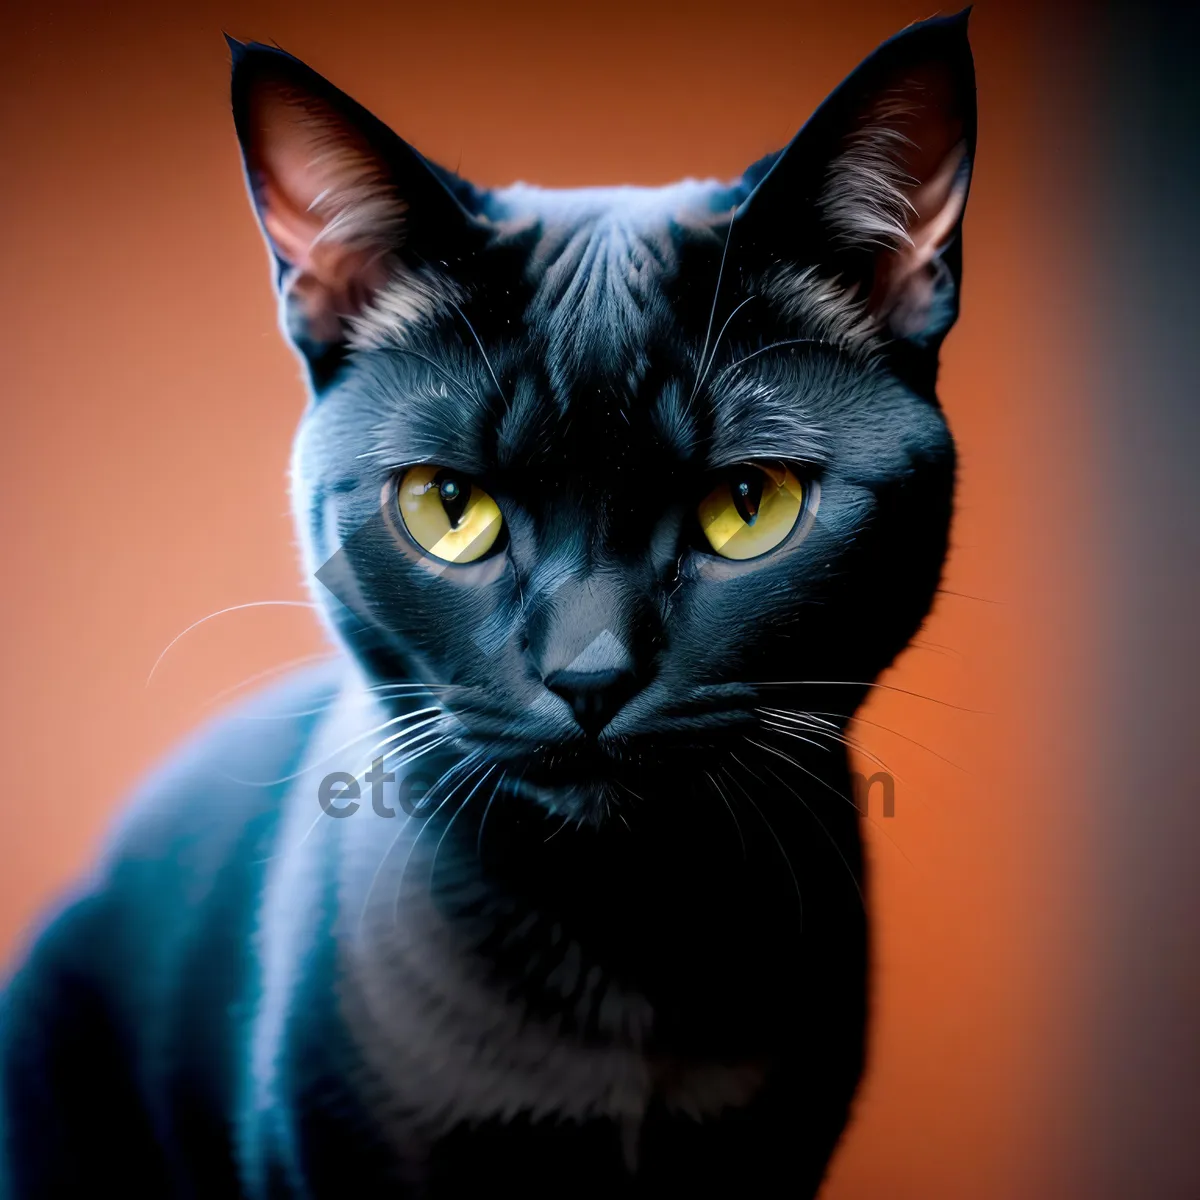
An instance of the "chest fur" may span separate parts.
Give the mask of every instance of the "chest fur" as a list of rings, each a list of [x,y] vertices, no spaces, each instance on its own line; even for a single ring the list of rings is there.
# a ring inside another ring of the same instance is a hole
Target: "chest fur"
[[[565,957],[578,959],[577,982],[553,1018],[532,1011],[519,994],[503,988],[427,913],[414,906],[397,921],[388,950],[347,965],[341,991],[344,1013],[366,1063],[373,1105],[386,1124],[419,1125],[426,1136],[436,1137],[459,1125],[516,1119],[580,1122],[609,1119],[628,1131],[637,1131],[654,1103],[697,1122],[750,1102],[765,1080],[764,1064],[666,1059],[650,1049],[655,1015],[644,997],[609,978],[571,945]],[[595,1015],[587,1038],[578,1033],[584,1008]]]

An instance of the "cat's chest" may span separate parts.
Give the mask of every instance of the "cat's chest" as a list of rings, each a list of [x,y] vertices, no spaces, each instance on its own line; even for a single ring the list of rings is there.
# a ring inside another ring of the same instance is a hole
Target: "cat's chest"
[[[601,1119],[616,1123],[624,1133],[630,1166],[637,1133],[652,1106],[699,1121],[750,1103],[765,1082],[765,1063],[667,1059],[649,1048],[654,1014],[646,1000],[582,961],[555,1016],[535,1014],[519,994],[499,986],[462,951],[428,913],[408,911],[390,953],[347,966],[341,989],[342,1011],[362,1057],[368,1101],[382,1124],[409,1138],[418,1126],[422,1137],[435,1138],[456,1127],[511,1120],[587,1122]],[[589,1036],[579,1035],[585,1009],[591,1014]]]
[[[652,1051],[656,1015],[643,995],[610,977],[568,938],[540,983],[557,992],[561,1002],[532,1009],[519,986],[499,983],[433,901],[422,867],[422,852],[436,856],[437,839],[418,840],[418,826],[397,819],[394,827],[370,816],[367,809],[353,820],[315,822],[301,802],[290,812],[284,847],[276,860],[262,917],[265,996],[256,1042],[256,1076],[268,1098],[304,963],[311,960],[314,936],[333,946],[334,978],[321,986],[336,1002],[336,1018],[355,1049],[354,1078],[336,1081],[339,1088],[349,1084],[384,1130],[405,1146],[428,1145],[455,1127],[510,1121],[613,1121],[632,1139],[653,1105],[699,1121],[749,1103],[764,1085],[765,1065],[758,1061],[666,1060]],[[346,720],[332,720],[312,753],[315,771],[328,771],[331,756],[364,722],[353,710]],[[295,787],[301,800],[315,788],[310,769]]]

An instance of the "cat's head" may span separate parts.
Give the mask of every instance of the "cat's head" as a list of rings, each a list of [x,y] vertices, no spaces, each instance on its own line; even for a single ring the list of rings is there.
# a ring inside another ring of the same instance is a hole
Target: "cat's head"
[[[522,185],[483,191],[431,163],[328,82],[277,48],[233,43],[233,105],[252,197],[271,252],[285,333],[305,364],[312,394],[296,440],[293,488],[302,546],[333,627],[375,683],[427,682],[447,718],[392,748],[414,750],[448,734],[506,770],[553,810],[597,814],[662,769],[706,768],[763,726],[765,709],[793,706],[839,726],[927,614],[945,555],[953,482],[953,445],[934,394],[939,345],[958,314],[962,223],[976,138],[974,77],[964,15],[917,24],[886,43],[848,78],[784,150],[753,165],[736,182],[555,192]]]

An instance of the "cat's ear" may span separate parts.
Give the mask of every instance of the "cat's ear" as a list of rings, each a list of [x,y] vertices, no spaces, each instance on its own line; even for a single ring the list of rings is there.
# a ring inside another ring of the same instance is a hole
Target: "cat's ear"
[[[274,262],[283,329],[319,379],[340,356],[386,291],[389,310],[398,321],[454,296],[453,266],[469,248],[473,218],[450,188],[450,176],[434,167],[366,110],[295,58],[276,48],[227,38],[232,56],[232,106],[251,198]]]
[[[816,269],[825,281],[836,281],[884,335],[916,348],[936,347],[956,318],[961,277],[961,229],[972,170],[976,133],[975,75],[967,34],[968,11],[915,24],[885,43],[835,91],[783,152],[751,168],[745,180],[754,188],[737,215],[738,240],[765,260]],[[803,270],[790,278],[812,278]]]

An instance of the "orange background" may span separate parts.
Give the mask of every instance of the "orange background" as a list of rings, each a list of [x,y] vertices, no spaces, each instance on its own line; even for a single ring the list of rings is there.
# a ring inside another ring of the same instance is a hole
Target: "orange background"
[[[686,174],[730,177],[790,136],[820,100],[876,43],[928,11],[918,3],[573,4],[568,7],[277,3],[202,4],[41,5],[7,13],[3,45],[3,265],[0,308],[6,339],[0,481],[6,528],[0,756],[9,781],[0,805],[0,952],[11,957],[25,928],[88,861],[123,796],[147,766],[244,679],[323,648],[312,614],[298,607],[261,607],[232,612],[193,629],[145,680],[169,641],[198,617],[250,601],[306,598],[287,512],[285,468],[303,397],[297,364],[277,336],[265,252],[247,206],[227,103],[227,53],[219,33],[282,44],[360,99],[426,153],[480,183],[662,183]],[[824,1194],[829,1200],[1070,1196],[1070,1115],[1088,1032],[1080,1026],[1089,852],[1084,741],[1092,692],[1088,672],[1098,540],[1089,513],[1094,434],[1078,392],[1070,311],[1053,291],[1054,263],[1071,248],[1047,236],[1046,134],[1030,81],[1040,68],[1029,4],[980,4],[971,19],[982,106],[977,171],[967,219],[963,318],[947,344],[941,391],[962,457],[960,502],[944,593],[918,642],[879,688],[856,735],[898,778],[894,818],[873,809],[868,829],[878,966],[872,1063],[857,1115]]]

